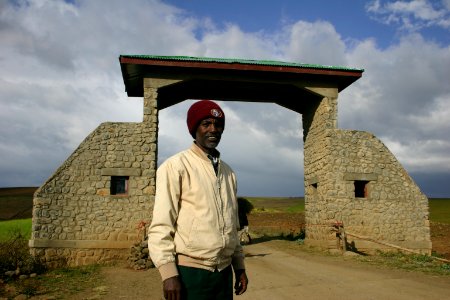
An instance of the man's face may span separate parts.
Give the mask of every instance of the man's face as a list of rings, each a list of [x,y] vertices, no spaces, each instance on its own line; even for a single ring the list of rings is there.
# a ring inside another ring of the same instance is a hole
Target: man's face
[[[197,145],[201,148],[206,152],[209,152],[217,147],[220,141],[224,128],[224,123],[222,119],[210,118],[202,120],[197,128],[196,135],[196,139]]]

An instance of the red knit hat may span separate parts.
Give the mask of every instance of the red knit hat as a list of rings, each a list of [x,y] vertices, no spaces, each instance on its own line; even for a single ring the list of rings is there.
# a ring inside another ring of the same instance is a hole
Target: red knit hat
[[[225,117],[224,113],[218,104],[212,101],[208,100],[202,100],[193,104],[189,109],[187,113],[187,125],[191,136],[195,139],[196,135],[196,131],[198,126],[201,121],[207,118],[217,118],[222,119],[225,125]]]

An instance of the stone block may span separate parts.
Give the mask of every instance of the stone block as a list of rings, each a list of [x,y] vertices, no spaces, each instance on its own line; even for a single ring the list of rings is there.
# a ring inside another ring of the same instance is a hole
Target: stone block
[[[127,241],[128,239],[128,234],[124,233],[119,233],[117,237],[117,240],[120,241]]]
[[[110,190],[105,188],[100,188],[102,189],[97,189],[96,194],[100,196],[106,196],[110,195]]]

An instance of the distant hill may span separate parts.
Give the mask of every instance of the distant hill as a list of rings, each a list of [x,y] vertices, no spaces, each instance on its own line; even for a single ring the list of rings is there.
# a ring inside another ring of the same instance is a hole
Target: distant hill
[[[5,220],[20,219],[32,218],[33,196],[34,193],[37,189],[37,187],[15,187],[13,188],[0,188],[0,221]]]

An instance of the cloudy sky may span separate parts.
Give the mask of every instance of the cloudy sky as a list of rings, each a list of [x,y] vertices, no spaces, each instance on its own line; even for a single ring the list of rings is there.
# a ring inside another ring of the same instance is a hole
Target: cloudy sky
[[[339,128],[370,131],[385,143],[428,197],[450,197],[450,0],[381,1],[338,1],[258,0],[251,1],[163,0],[82,0],[68,1],[46,0],[0,0],[0,187],[40,186],[100,123],[108,121],[138,122],[142,120],[142,99],[126,97],[118,59],[120,54],[144,54],[279,60],[289,62],[344,66],[364,69],[363,77],[339,95]],[[239,194],[245,196],[303,196],[303,151],[301,115],[273,104],[252,104],[237,102],[219,102],[227,116],[227,127],[219,149],[223,157],[236,171],[239,181]],[[160,161],[180,150],[189,147],[191,142],[185,123],[186,110],[193,100],[160,111]]]

